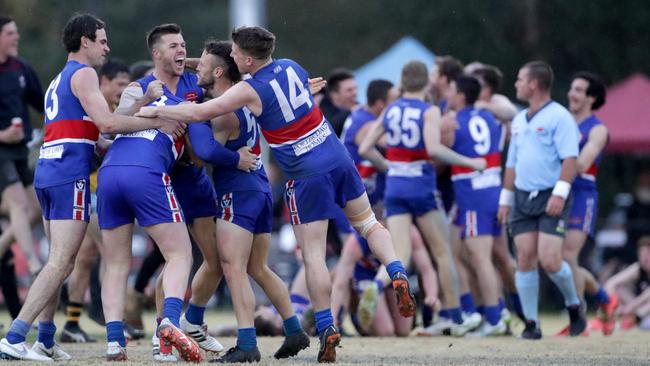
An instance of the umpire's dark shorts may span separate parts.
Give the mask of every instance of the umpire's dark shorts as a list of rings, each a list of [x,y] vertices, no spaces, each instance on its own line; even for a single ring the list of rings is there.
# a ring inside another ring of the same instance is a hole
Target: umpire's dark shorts
[[[0,158],[0,194],[9,186],[15,183],[20,182],[26,187],[33,184],[34,178],[33,171],[29,168],[27,158],[18,160],[10,159]]]
[[[570,195],[566,201],[562,212],[560,216],[551,216],[546,213],[547,204],[552,194],[552,189],[530,192],[516,189],[515,194],[515,202],[511,211],[509,219],[509,229],[513,237],[524,233],[537,231],[557,236],[564,237],[566,231],[569,214],[572,202],[572,195]]]

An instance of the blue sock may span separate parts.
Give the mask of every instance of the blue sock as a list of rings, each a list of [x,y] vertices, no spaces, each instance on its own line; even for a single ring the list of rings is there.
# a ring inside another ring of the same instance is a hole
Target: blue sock
[[[164,299],[163,318],[168,318],[175,326],[180,327],[179,322],[180,316],[182,309],[183,301],[179,298],[169,297]]]
[[[481,305],[477,306],[477,311],[480,315],[484,316],[485,314],[485,307],[484,305]]]
[[[449,311],[450,310],[445,309],[441,309],[439,312],[439,316],[442,318],[450,319],[451,317]]]
[[[520,298],[522,306],[522,310],[526,320],[533,320],[538,322],[538,308],[539,286],[539,274],[537,269],[526,272],[516,271],[515,276],[515,282]]]
[[[515,312],[519,316],[523,315],[523,309],[521,301],[518,293],[511,293],[510,296],[511,303],[513,308]]]
[[[6,336],[7,341],[11,344],[15,344],[19,343],[24,342],[29,331],[32,326],[26,322],[19,319],[15,319],[12,323]]]
[[[597,300],[599,304],[608,304],[610,303],[610,299],[607,293],[602,286],[601,287],[600,286],[596,295],[595,295]]]
[[[498,305],[489,306],[485,306],[485,318],[487,322],[491,325],[495,325],[500,321],[501,315],[501,310],[499,305],[497,304]]]
[[[309,299],[302,296],[303,295],[295,294],[291,294],[290,297],[291,302],[303,305],[308,305],[310,304],[310,300]]]
[[[424,327],[430,326],[433,320],[433,309],[432,307],[425,304],[422,304],[422,309],[421,307],[422,315],[422,319]]]
[[[161,323],[163,318],[162,317],[158,317],[156,318],[157,326],[157,327],[160,326]]]
[[[107,341],[110,342],[118,342],[121,347],[126,347],[126,340],[124,334],[124,327],[122,321],[114,321],[106,323]]]
[[[406,274],[405,268],[404,268],[400,260],[396,260],[386,265],[386,269],[391,279],[398,273],[402,273]]]
[[[471,293],[466,293],[462,295],[461,294],[460,300],[461,308],[463,312],[470,314],[477,312],[476,307],[474,303],[473,297]]]
[[[185,315],[186,320],[190,323],[196,325],[203,325],[204,315],[206,308],[205,306],[199,306],[194,304],[190,302],[186,310]]]
[[[575,285],[571,268],[567,262],[563,261],[559,271],[552,273],[548,273],[550,278],[560,290],[563,295],[565,302],[566,306],[576,305],[580,305],[580,299],[578,298],[577,291]]]
[[[316,329],[319,336],[330,326],[333,325],[333,317],[331,313],[331,308],[327,308],[319,311],[316,311],[314,315],[315,315]]]
[[[47,322],[39,322],[38,329],[38,341],[42,343],[48,349],[54,347],[54,336],[56,332],[56,328],[55,324],[51,321]]]
[[[460,307],[456,307],[458,308],[454,308],[446,309],[447,314],[447,318],[451,320],[455,323],[457,324],[461,324],[463,323],[462,314]]]
[[[237,334],[237,346],[241,349],[245,351],[249,351],[253,349],[257,346],[256,335],[256,328],[239,328]]]
[[[503,297],[499,297],[498,301],[499,311],[501,311],[506,308],[506,306],[505,301]]]
[[[283,328],[285,336],[291,336],[302,332],[302,327],[297,315],[293,315],[293,316],[283,321]]]

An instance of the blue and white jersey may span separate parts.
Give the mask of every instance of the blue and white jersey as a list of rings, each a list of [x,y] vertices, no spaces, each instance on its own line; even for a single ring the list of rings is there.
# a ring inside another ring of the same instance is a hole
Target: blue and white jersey
[[[262,113],[255,117],[266,140],[269,144],[280,167],[286,176],[292,180],[326,173],[350,158],[310,94],[308,84],[308,74],[300,65],[289,59],[274,60],[245,80],[258,94],[262,103]]]
[[[421,100],[405,98],[400,98],[386,108],[383,123],[386,134],[386,158],[389,163],[389,169],[387,175],[385,197],[419,197],[431,194],[436,191],[436,172],[426,149],[423,137],[424,133],[424,114],[432,106]]]
[[[149,129],[145,130],[118,135],[107,153],[102,166],[137,166],[146,167],[158,172],[170,172],[174,163],[183,152],[185,139],[182,137],[177,139],[157,129]],[[148,105],[163,106],[161,105],[177,105],[186,101],[201,101],[203,97],[203,91],[197,84],[197,76],[190,73],[184,73],[181,77],[177,86],[177,90],[174,95],[167,87],[163,86],[164,95]],[[145,93],[148,84],[157,79],[151,74],[137,81]]]
[[[455,139],[452,149],[459,154],[472,158],[484,158],[487,162],[487,167],[482,173],[469,168],[458,166],[451,166],[451,172],[456,202],[460,208],[475,211],[496,211],[498,207],[498,200],[502,184],[501,179],[501,154],[503,143],[502,127],[496,121],[493,115],[486,110],[478,110],[472,107],[468,107],[459,111],[456,115],[458,126],[455,132]]]
[[[251,148],[253,154],[257,155],[256,164],[254,170],[249,173],[241,171],[235,167],[227,168],[223,167],[214,167],[213,172],[214,185],[218,195],[229,192],[246,191],[250,191],[271,192],[270,185],[261,160],[261,153],[259,129],[254,117],[248,108],[245,107],[234,112],[239,121],[239,134],[237,138],[226,142],[225,147],[232,151],[236,151],[242,147],[247,146]]]
[[[78,180],[86,178],[90,175],[96,142],[99,136],[99,131],[94,122],[88,117],[79,100],[72,92],[71,79],[76,71],[89,66],[73,61],[68,61],[62,71],[50,84],[45,96],[45,118],[44,123],[45,131],[44,142],[41,148],[38,162],[36,167],[34,185],[38,188],[44,188]]]

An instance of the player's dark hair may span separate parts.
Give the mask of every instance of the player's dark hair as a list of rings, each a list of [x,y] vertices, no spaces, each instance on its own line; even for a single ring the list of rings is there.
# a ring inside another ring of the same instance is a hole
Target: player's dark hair
[[[448,56],[442,56],[436,57],[435,62],[438,68],[438,72],[439,76],[445,76],[449,82],[454,80],[463,73],[463,64],[457,59],[452,56],[446,55]]]
[[[465,98],[465,101],[468,106],[473,105],[477,100],[479,96],[481,90],[481,86],[479,82],[475,77],[467,75],[460,75],[455,80],[457,92],[464,94]]]
[[[595,99],[591,107],[592,110],[598,110],[606,101],[606,88],[601,78],[597,75],[590,72],[582,71],[577,73],[572,77],[572,81],[576,79],[582,79],[587,81],[589,85],[586,91],[586,95],[589,96],[594,97]]]
[[[401,75],[401,89],[406,92],[416,92],[420,91],[427,86],[428,82],[428,73],[426,65],[423,62],[414,60],[409,62],[403,67]]]
[[[230,42],[224,41],[209,40],[204,43],[204,51],[216,57],[218,65],[222,67],[227,75],[229,80],[233,82],[237,82],[241,80],[241,75],[236,64],[230,54],[232,50],[232,45]]]
[[[374,105],[378,101],[387,102],[388,94],[393,85],[390,81],[382,79],[375,79],[370,82],[367,89],[367,104],[370,106]]]
[[[154,68],[154,63],[150,60],[142,60],[134,62],[129,68],[132,80],[138,80],[142,78],[146,75],[148,71]]]
[[[502,72],[495,66],[491,65],[485,65],[479,68],[474,71],[471,75],[478,78],[483,81],[485,85],[490,89],[491,93],[496,93],[501,87],[503,76]]]
[[[258,60],[265,60],[272,56],[275,46],[275,42],[276,38],[274,34],[266,29],[261,27],[256,26],[254,27],[240,27],[233,30],[231,34],[232,41],[245,53]]]
[[[350,70],[343,68],[336,68],[330,72],[327,78],[327,90],[331,92],[338,92],[341,83],[346,80],[353,79],[354,75]]]
[[[12,18],[2,15],[0,15],[0,33],[3,29],[3,28],[5,25],[14,21]]]
[[[126,73],[130,78],[130,70],[128,66],[122,61],[118,59],[110,59],[105,63],[103,64],[99,70],[99,76],[105,76],[109,81],[114,79],[116,77],[121,73]]]
[[[539,87],[542,91],[549,91],[553,84],[554,78],[554,74],[552,69],[550,65],[543,61],[532,61],[527,63],[522,67],[528,69],[528,80],[537,80]]]
[[[151,51],[156,43],[160,40],[162,36],[169,34],[180,34],[181,30],[180,26],[174,23],[166,23],[168,24],[163,24],[156,26],[149,31],[146,36],[147,45],[149,50]]]
[[[67,52],[78,52],[81,46],[81,38],[85,37],[94,42],[96,39],[96,31],[105,27],[105,23],[98,18],[90,14],[77,14],[68,20],[68,21],[63,30],[62,42]]]
[[[637,244],[637,248],[641,249],[639,248],[646,246],[650,246],[650,236],[646,235],[645,235],[638,239]]]

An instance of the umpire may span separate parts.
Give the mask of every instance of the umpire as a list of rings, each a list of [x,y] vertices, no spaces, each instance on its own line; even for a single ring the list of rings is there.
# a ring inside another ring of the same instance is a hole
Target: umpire
[[[570,189],[576,174],[576,159],[578,155],[579,133],[572,115],[562,106],[550,98],[550,91],[553,81],[553,71],[546,62],[534,61],[526,64],[519,70],[515,86],[518,99],[528,103],[530,107],[517,114],[512,123],[512,138],[509,148],[503,187],[499,202],[499,220],[504,224],[508,218],[517,251],[517,270],[515,278],[516,286],[520,296],[526,321],[526,327],[522,334],[524,339],[538,339],[542,338],[538,315],[539,280],[538,261],[563,295],[570,317],[570,336],[580,335],[586,327],[584,310],[577,295],[571,268],[562,258],[562,246],[571,202]]]

